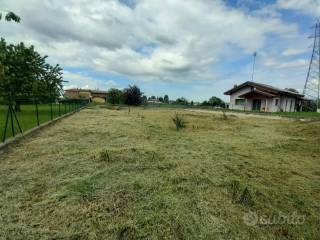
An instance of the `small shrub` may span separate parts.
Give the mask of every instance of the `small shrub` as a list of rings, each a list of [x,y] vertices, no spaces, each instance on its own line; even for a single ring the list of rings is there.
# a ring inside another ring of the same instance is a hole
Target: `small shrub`
[[[252,206],[253,204],[253,200],[250,192],[246,186],[240,197],[239,202],[241,204],[247,206]]]
[[[183,117],[183,116],[180,115],[176,113],[174,117],[172,119],[176,127],[176,130],[179,130],[186,127],[186,123]]]
[[[233,201],[236,202],[240,188],[240,184],[239,181],[235,181],[237,180],[233,181],[232,181],[231,185],[232,197]]]
[[[222,111],[224,121],[225,120],[229,119],[228,118],[227,115],[225,111]]]
[[[137,117],[141,119],[142,121],[145,117],[145,116],[139,112],[138,111]]]
[[[236,180],[235,180],[230,183],[232,198],[233,203],[237,203],[246,206],[252,206],[254,205],[254,201],[252,196],[250,192],[248,187],[241,188],[240,182]]]
[[[110,162],[111,161],[110,154],[109,156],[108,150],[104,150],[106,151],[101,151],[100,154],[100,160],[106,162]]]

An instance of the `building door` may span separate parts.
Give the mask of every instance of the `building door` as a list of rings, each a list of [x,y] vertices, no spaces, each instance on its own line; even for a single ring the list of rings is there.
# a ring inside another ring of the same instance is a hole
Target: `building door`
[[[253,99],[252,106],[252,110],[256,111],[260,111],[261,107],[261,99]]]

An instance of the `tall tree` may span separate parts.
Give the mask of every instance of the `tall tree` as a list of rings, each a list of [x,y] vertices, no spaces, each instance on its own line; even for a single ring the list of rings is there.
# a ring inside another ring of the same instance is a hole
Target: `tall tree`
[[[37,52],[35,50],[33,46],[27,47],[22,43],[15,45],[11,44],[7,45],[4,39],[1,39],[0,44],[0,94],[3,99],[15,103],[16,110],[19,111],[20,101],[25,99],[29,99],[35,97],[44,99],[44,98],[52,100],[61,94],[62,86],[62,70],[59,65],[53,66],[49,65],[46,61],[47,56],[42,56]]]
[[[111,104],[119,104],[121,103],[123,98],[123,94],[121,90],[114,88],[112,88],[108,90],[107,95],[107,102]]]
[[[9,11],[10,12],[6,11],[0,10],[0,20],[2,20],[2,12],[6,12],[6,13],[4,17],[5,20],[8,21],[13,21],[19,23],[21,20],[21,18],[13,12]]]
[[[168,95],[164,95],[164,98],[163,99],[165,103],[169,103],[169,96]]]
[[[123,90],[123,93],[124,103],[128,105],[133,105],[137,106],[142,104],[142,94],[143,94],[140,90],[136,85],[130,86],[129,84],[129,87]]]

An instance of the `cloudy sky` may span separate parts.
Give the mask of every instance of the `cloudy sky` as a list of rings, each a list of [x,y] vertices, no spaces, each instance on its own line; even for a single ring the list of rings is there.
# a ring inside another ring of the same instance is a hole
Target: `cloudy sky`
[[[20,24],[0,22],[0,34],[9,42],[24,42],[35,46],[38,51],[49,56],[50,63],[59,63],[64,69],[64,78],[68,81],[66,88],[74,87],[107,89],[111,87],[123,88],[131,84],[137,84],[145,94],[160,96],[167,93],[171,99],[183,96],[191,100],[202,101],[214,95],[227,99],[222,93],[235,84],[251,79],[253,53],[257,51],[255,81],[282,87],[291,87],[302,90],[307,72],[308,63],[311,53],[311,40],[306,38],[313,32],[310,28],[320,14],[320,0],[142,0],[0,0],[0,9],[15,11],[22,19]]]

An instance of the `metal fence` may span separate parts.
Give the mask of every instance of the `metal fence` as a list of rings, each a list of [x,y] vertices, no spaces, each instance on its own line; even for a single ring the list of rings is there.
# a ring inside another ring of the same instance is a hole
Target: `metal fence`
[[[18,134],[21,134],[26,131],[40,125],[51,121],[66,114],[77,111],[81,108],[87,105],[88,101],[84,99],[76,99],[74,100],[61,100],[54,102],[50,102],[23,100],[13,103],[8,103],[0,102],[0,141],[4,142],[10,138],[14,137]]]

